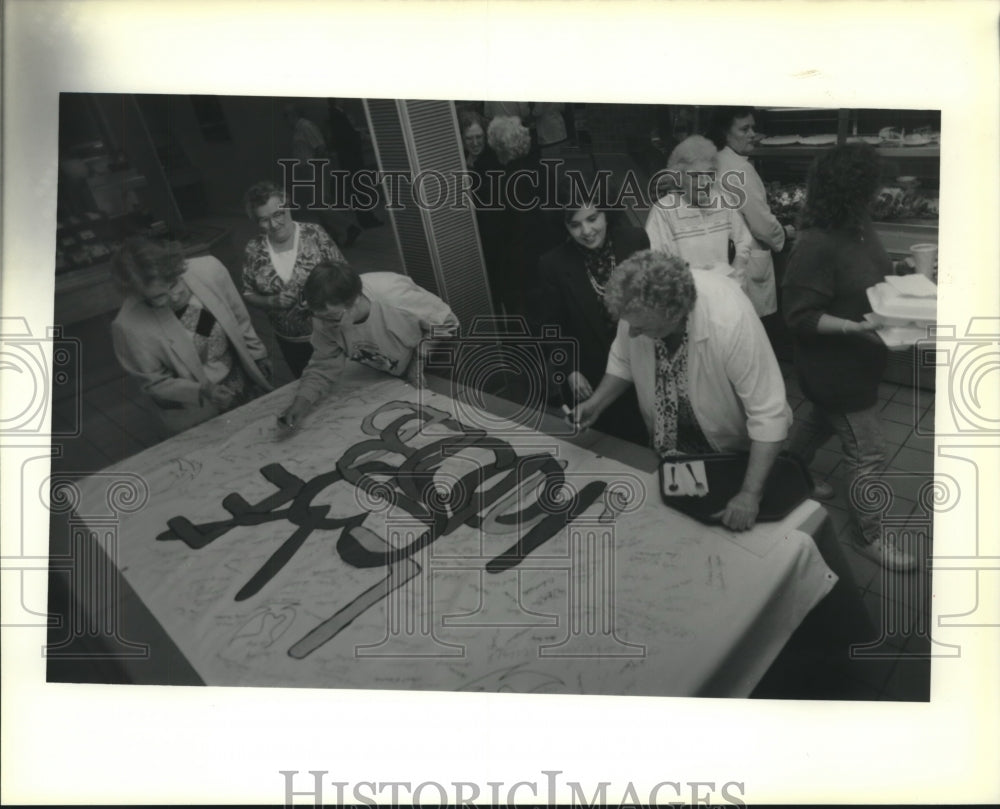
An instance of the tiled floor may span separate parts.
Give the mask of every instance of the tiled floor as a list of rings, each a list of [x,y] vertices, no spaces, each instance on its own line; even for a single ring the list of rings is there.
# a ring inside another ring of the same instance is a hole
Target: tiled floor
[[[873,623],[884,635],[876,639],[865,664],[826,667],[815,682],[802,684],[802,692],[785,688],[782,697],[811,696],[818,693],[846,699],[929,700],[930,571],[925,563],[917,574],[890,574],[851,550],[844,461],[834,440],[818,452],[811,473],[832,483],[837,497],[826,505],[861,596]],[[110,352],[109,315],[66,328],[67,336],[81,339],[83,390],[82,403],[70,399],[54,402],[54,425],[83,424],[78,436],[54,443],[62,452],[53,461],[53,472],[76,476],[96,471],[151,446],[162,438],[150,407],[133,382],[121,373]],[[933,468],[934,393],[885,382],[879,392],[886,440],[889,448],[887,482],[891,489],[887,528],[908,535],[926,560],[930,553],[932,517],[920,503],[920,490],[930,479]],[[356,244],[344,252],[349,261],[361,270],[399,270],[399,257],[389,224],[364,232]],[[229,257],[222,257],[229,269],[239,271],[241,246],[254,233],[247,220],[234,217],[226,221],[233,231]],[[291,380],[263,314],[254,310],[251,317],[263,340],[270,346],[279,385]],[[790,405],[796,412],[805,405],[790,365],[782,361]],[[772,671],[794,668],[796,651],[781,655]]]
[[[933,469],[933,442],[934,392],[885,382],[880,385],[879,394],[889,469],[883,480],[890,490],[884,527],[903,539],[902,545],[917,553],[922,562],[920,570],[909,575],[889,572],[852,550],[852,531],[847,504],[846,468],[835,438],[818,452],[809,472],[833,485],[835,498],[825,504],[873,625],[881,636],[871,648],[858,652],[866,661],[863,666],[853,666],[841,673],[844,692],[852,691],[860,676],[862,685],[874,690],[873,698],[885,700],[929,700],[930,597],[931,577],[928,563],[933,533],[933,516],[920,502],[920,490],[930,482]],[[790,404],[797,413],[805,405],[789,363],[782,362]],[[876,656],[884,659],[868,662]]]

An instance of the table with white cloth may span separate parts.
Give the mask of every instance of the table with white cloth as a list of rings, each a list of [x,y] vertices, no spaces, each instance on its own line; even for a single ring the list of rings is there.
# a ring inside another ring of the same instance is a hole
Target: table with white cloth
[[[71,571],[75,620],[101,640],[130,683],[500,691],[621,695],[748,696],[804,619],[838,582],[813,539],[826,520],[823,508],[808,500],[783,520],[740,533],[701,524],[663,505],[652,451],[588,431],[578,436],[552,414],[525,426],[523,409],[494,407],[495,400],[454,391],[442,380],[421,391],[400,380],[351,363],[331,394],[289,435],[275,424],[294,392],[287,386],[78,482],[53,480],[53,543]]]

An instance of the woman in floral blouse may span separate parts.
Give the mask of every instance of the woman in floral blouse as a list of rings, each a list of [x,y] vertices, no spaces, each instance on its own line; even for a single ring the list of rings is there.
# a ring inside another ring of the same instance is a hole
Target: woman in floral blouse
[[[310,339],[312,324],[311,317],[300,297],[301,290],[312,268],[322,262],[346,262],[340,250],[320,225],[292,221],[283,190],[267,181],[255,184],[245,193],[244,202],[248,216],[260,227],[261,233],[247,244],[243,270],[243,297],[250,304],[266,311],[285,361],[295,377],[300,377],[312,354]]]

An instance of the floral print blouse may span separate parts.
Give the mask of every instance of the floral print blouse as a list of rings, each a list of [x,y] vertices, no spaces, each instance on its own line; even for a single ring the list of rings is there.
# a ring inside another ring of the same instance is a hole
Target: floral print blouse
[[[298,301],[292,308],[284,310],[270,309],[267,313],[276,335],[288,340],[308,341],[312,328],[312,319],[300,298],[303,285],[312,269],[321,262],[347,263],[343,255],[335,243],[321,226],[311,223],[298,222],[299,246],[291,277],[287,283],[278,275],[271,261],[266,234],[260,234],[248,243],[245,252],[243,271],[243,294],[252,293],[265,296],[276,295],[283,291],[291,292]]]

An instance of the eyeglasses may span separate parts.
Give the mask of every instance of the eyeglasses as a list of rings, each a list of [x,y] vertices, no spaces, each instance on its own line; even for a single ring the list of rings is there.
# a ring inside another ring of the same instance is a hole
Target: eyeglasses
[[[265,217],[259,217],[257,220],[257,224],[262,227],[268,224],[277,225],[281,225],[289,214],[288,209],[281,208],[270,215]]]

